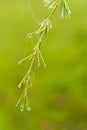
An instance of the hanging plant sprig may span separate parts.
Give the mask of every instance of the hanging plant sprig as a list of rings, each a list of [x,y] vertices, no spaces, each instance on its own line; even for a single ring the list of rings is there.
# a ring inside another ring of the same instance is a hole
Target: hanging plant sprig
[[[34,35],[38,37],[38,41],[37,42],[33,48],[33,49],[32,53],[24,58],[17,63],[20,65],[25,61],[26,61],[26,60],[30,62],[29,68],[26,74],[20,83],[19,82],[18,88],[21,88],[23,85],[24,89],[21,95],[21,96],[18,101],[16,105],[17,107],[19,104],[20,108],[20,111],[23,111],[25,107],[29,112],[31,110],[30,105],[29,99],[28,96],[28,90],[30,86],[31,88],[32,84],[32,79],[35,69],[35,68],[40,67],[42,61],[44,67],[46,67],[46,65],[43,57],[41,51],[41,47],[43,40],[48,33],[52,28],[52,21],[54,14],[58,7],[60,8],[59,13],[60,16],[58,17],[62,18],[66,17],[66,18],[70,17],[71,11],[70,11],[68,3],[67,4],[66,0],[44,0],[43,2],[48,9],[49,9],[49,13],[48,14],[41,23],[38,29],[34,32],[28,34],[28,38],[32,38]]]

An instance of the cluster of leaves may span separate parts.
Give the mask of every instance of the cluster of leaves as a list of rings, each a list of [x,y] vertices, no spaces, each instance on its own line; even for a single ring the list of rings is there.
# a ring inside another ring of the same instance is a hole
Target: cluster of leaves
[[[40,67],[41,63],[41,60],[45,68],[46,66],[46,65],[40,50],[43,40],[49,31],[51,30],[52,26],[52,19],[55,12],[58,6],[59,8],[60,18],[65,18],[63,17],[69,18],[71,13],[71,11],[70,11],[68,3],[67,4],[66,0],[45,0],[43,1],[46,7],[47,6],[49,10],[50,8],[50,10],[48,14],[41,23],[39,29],[38,29],[34,32],[28,34],[28,38],[32,38],[34,35],[38,37],[38,40],[33,49],[33,52],[29,55],[18,62],[20,64],[21,64],[26,60],[28,60],[30,62],[30,66],[29,69],[24,77],[20,83],[19,82],[18,88],[22,88],[20,87],[24,86],[24,90],[22,94],[17,103],[17,106],[20,105],[20,110],[23,111],[25,107],[29,112],[31,110],[29,101],[28,96],[28,90],[30,86],[31,88],[32,84],[32,79],[34,72],[34,68],[39,67]],[[37,62],[37,66],[36,64]]]

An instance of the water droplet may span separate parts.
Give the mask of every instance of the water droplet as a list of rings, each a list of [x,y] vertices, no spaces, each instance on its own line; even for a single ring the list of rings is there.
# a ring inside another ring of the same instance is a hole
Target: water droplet
[[[29,111],[31,111],[31,108],[29,107],[25,108]]]
[[[40,65],[40,64],[38,64],[37,66],[39,69]]]
[[[20,61],[19,60],[18,65],[21,65],[23,63]]]
[[[20,109],[21,112],[23,112],[23,109]]]
[[[32,83],[30,83],[30,87],[32,87]]]
[[[30,33],[26,36],[28,36],[28,38],[32,38],[32,33]]]
[[[23,86],[20,84],[19,83],[18,88],[21,88]]]
[[[46,68],[46,64],[44,64],[44,68]]]

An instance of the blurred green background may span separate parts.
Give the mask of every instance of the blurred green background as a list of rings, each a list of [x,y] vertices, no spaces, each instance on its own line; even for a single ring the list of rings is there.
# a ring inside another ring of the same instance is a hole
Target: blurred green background
[[[47,9],[43,5],[42,0],[31,0],[31,4],[33,9],[32,13],[30,5],[27,0],[0,0],[0,130],[87,130],[87,0],[70,0],[69,2],[72,13],[72,16],[70,20],[59,20],[57,10],[53,22],[54,26],[52,30],[48,35],[47,39],[44,42],[42,52],[48,68],[45,69],[42,67],[36,71],[33,80],[33,86],[30,90],[29,94],[32,110],[30,113],[25,110],[22,114],[15,105],[20,95],[22,90],[18,90],[17,86],[27,70],[28,65],[27,63],[21,66],[17,64],[18,60],[22,58],[32,51],[32,44],[38,39],[29,40],[31,39],[26,38],[26,34],[35,30],[38,26],[37,22],[40,22],[47,13]]]

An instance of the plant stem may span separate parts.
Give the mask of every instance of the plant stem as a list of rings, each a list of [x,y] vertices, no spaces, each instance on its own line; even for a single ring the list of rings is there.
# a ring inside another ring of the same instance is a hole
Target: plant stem
[[[55,0],[52,4],[52,8],[50,10],[49,14],[45,17],[40,26],[38,30],[37,31],[30,34],[29,33],[29,38],[31,38],[33,34],[37,35],[38,33],[39,38],[33,49],[33,50],[32,54],[26,57],[19,61],[19,65],[20,64],[24,61],[29,59],[30,61],[31,59],[31,62],[28,70],[26,74],[20,83],[19,83],[18,87],[21,88],[24,83],[25,87],[23,93],[19,99],[17,105],[21,104],[20,105],[21,110],[22,112],[24,108],[27,107],[28,109],[29,110],[30,110],[29,103],[27,99],[28,91],[28,87],[29,87],[28,85],[30,81],[30,87],[31,85],[31,81],[34,71],[33,69],[35,65],[35,61],[37,60],[38,62],[38,66],[40,66],[40,62],[39,57],[40,57],[44,65],[45,68],[46,66],[46,65],[43,58],[40,50],[41,48],[42,42],[44,38],[45,34],[46,36],[47,34],[51,29],[52,28],[51,23],[55,12],[59,4],[60,0]],[[63,10],[65,9],[67,15],[70,15],[70,11],[68,6],[64,6],[63,9]],[[37,57],[38,55],[38,59]],[[62,14],[61,15],[62,17]]]
[[[32,69],[33,66],[36,59],[37,54],[40,49],[43,38],[45,29],[46,29],[46,25],[47,26],[45,22],[44,26],[44,30],[43,28],[42,33],[38,41],[35,46],[36,46],[34,49],[32,58],[31,59],[31,63],[29,69],[21,82],[20,82],[19,87],[20,89],[21,85],[26,81],[24,80],[27,80],[28,75],[31,73]],[[57,8],[59,1],[60,0],[56,0],[54,7],[50,12],[46,18],[45,20],[47,21],[48,19],[52,19],[53,16]],[[28,58],[27,56],[26,59]],[[29,79],[28,78],[28,80],[29,80]]]

